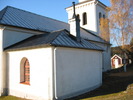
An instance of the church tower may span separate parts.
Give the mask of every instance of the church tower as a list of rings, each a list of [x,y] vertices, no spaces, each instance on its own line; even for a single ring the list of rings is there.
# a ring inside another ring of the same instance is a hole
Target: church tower
[[[75,6],[76,15],[79,17],[80,21],[80,27],[84,28],[92,32],[93,33],[97,34],[98,36],[99,34],[100,29],[99,31],[100,19],[101,17],[105,18],[106,16],[106,8],[107,6],[102,3],[98,0],[79,0],[79,4],[78,2]],[[67,8],[66,9],[66,10],[68,14],[68,21],[69,25],[71,23],[70,19],[72,18],[73,12],[73,8],[72,6]]]

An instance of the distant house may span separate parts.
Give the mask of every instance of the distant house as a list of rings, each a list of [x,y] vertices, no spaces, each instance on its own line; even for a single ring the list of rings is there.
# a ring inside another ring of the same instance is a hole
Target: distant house
[[[80,23],[76,16],[73,12],[73,7],[71,6],[66,9],[69,14],[69,24],[57,20],[42,16],[29,12],[9,6],[0,11],[0,65],[0,96],[6,94],[24,98],[36,100],[61,100],[70,97],[75,96],[94,89],[98,87],[102,84],[102,72],[106,71],[111,69],[110,64],[110,43],[100,38],[98,33],[99,31],[99,13],[104,15],[106,6],[102,3],[97,0],[79,0],[81,3],[75,4],[75,9],[81,19]],[[74,17],[71,15],[74,14]],[[77,12],[78,10],[81,12]]]
[[[116,46],[118,47],[112,47],[111,50],[111,56],[112,56],[111,60],[111,64],[112,68],[116,68],[123,66],[124,62],[126,64],[131,64],[133,60],[132,53],[131,53],[133,50],[132,51],[132,46],[130,45],[126,45],[126,47],[130,49],[130,53],[128,50],[125,55],[124,51],[120,48],[122,47]],[[115,58],[121,59],[121,61],[120,59],[118,63],[117,64],[117,59],[115,60]],[[116,61],[116,63],[114,62]],[[115,57],[115,56],[116,56],[117,57]],[[113,60],[114,60],[114,61],[113,62]],[[121,63],[122,63],[122,64],[121,65]],[[116,67],[115,66],[116,64]]]
[[[123,61],[121,57],[116,54],[111,58],[111,65],[113,69],[116,68],[122,67],[123,66],[123,62],[121,61]]]

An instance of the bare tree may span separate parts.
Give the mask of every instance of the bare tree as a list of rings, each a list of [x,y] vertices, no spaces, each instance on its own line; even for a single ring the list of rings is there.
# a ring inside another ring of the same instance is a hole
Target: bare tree
[[[133,0],[110,0],[111,5],[108,18],[109,18],[109,22],[110,28],[111,38],[112,38],[116,41],[117,45],[122,47],[122,49],[126,49],[126,44],[127,46],[130,42],[133,36]]]
[[[110,0],[111,6],[107,9],[109,9],[108,15],[108,19],[101,19],[100,25],[101,37],[106,40],[107,40],[107,37],[110,31],[110,36],[112,40],[116,42],[118,47],[123,51],[123,56],[124,54],[126,59],[128,52],[126,51],[130,51],[129,48],[130,50],[130,45],[129,45],[131,40],[133,37],[133,0]],[[126,68],[125,66],[125,70],[126,72]],[[108,30],[109,28],[109,32]]]
[[[100,27],[99,25],[100,29],[100,37],[105,40],[105,41],[110,42],[110,38],[109,27],[109,20],[106,18],[100,18]]]

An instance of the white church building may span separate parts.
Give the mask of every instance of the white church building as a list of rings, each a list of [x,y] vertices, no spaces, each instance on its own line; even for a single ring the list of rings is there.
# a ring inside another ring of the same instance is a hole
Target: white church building
[[[66,98],[72,97],[92,90],[98,87],[102,84],[102,72],[106,71],[111,69],[110,62],[110,43],[100,38],[99,33],[99,18],[106,17],[106,5],[97,0],[79,0],[79,3],[67,8],[68,16],[69,23],[62,22],[54,19],[39,15],[26,11],[16,8],[8,6],[0,11],[0,96],[5,95],[11,95],[28,99],[37,100],[62,100]]]

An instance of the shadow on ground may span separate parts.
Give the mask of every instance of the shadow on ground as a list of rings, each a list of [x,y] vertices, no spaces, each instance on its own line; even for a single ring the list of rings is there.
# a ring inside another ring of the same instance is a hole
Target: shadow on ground
[[[119,92],[124,91],[126,90],[128,85],[133,83],[133,66],[128,66],[127,68],[127,72],[125,72],[124,73],[123,68],[116,69],[105,73],[103,73],[103,85],[97,89],[93,91],[83,94],[73,98],[67,99],[65,100],[78,100],[87,98],[92,97],[104,95],[115,93]]]

